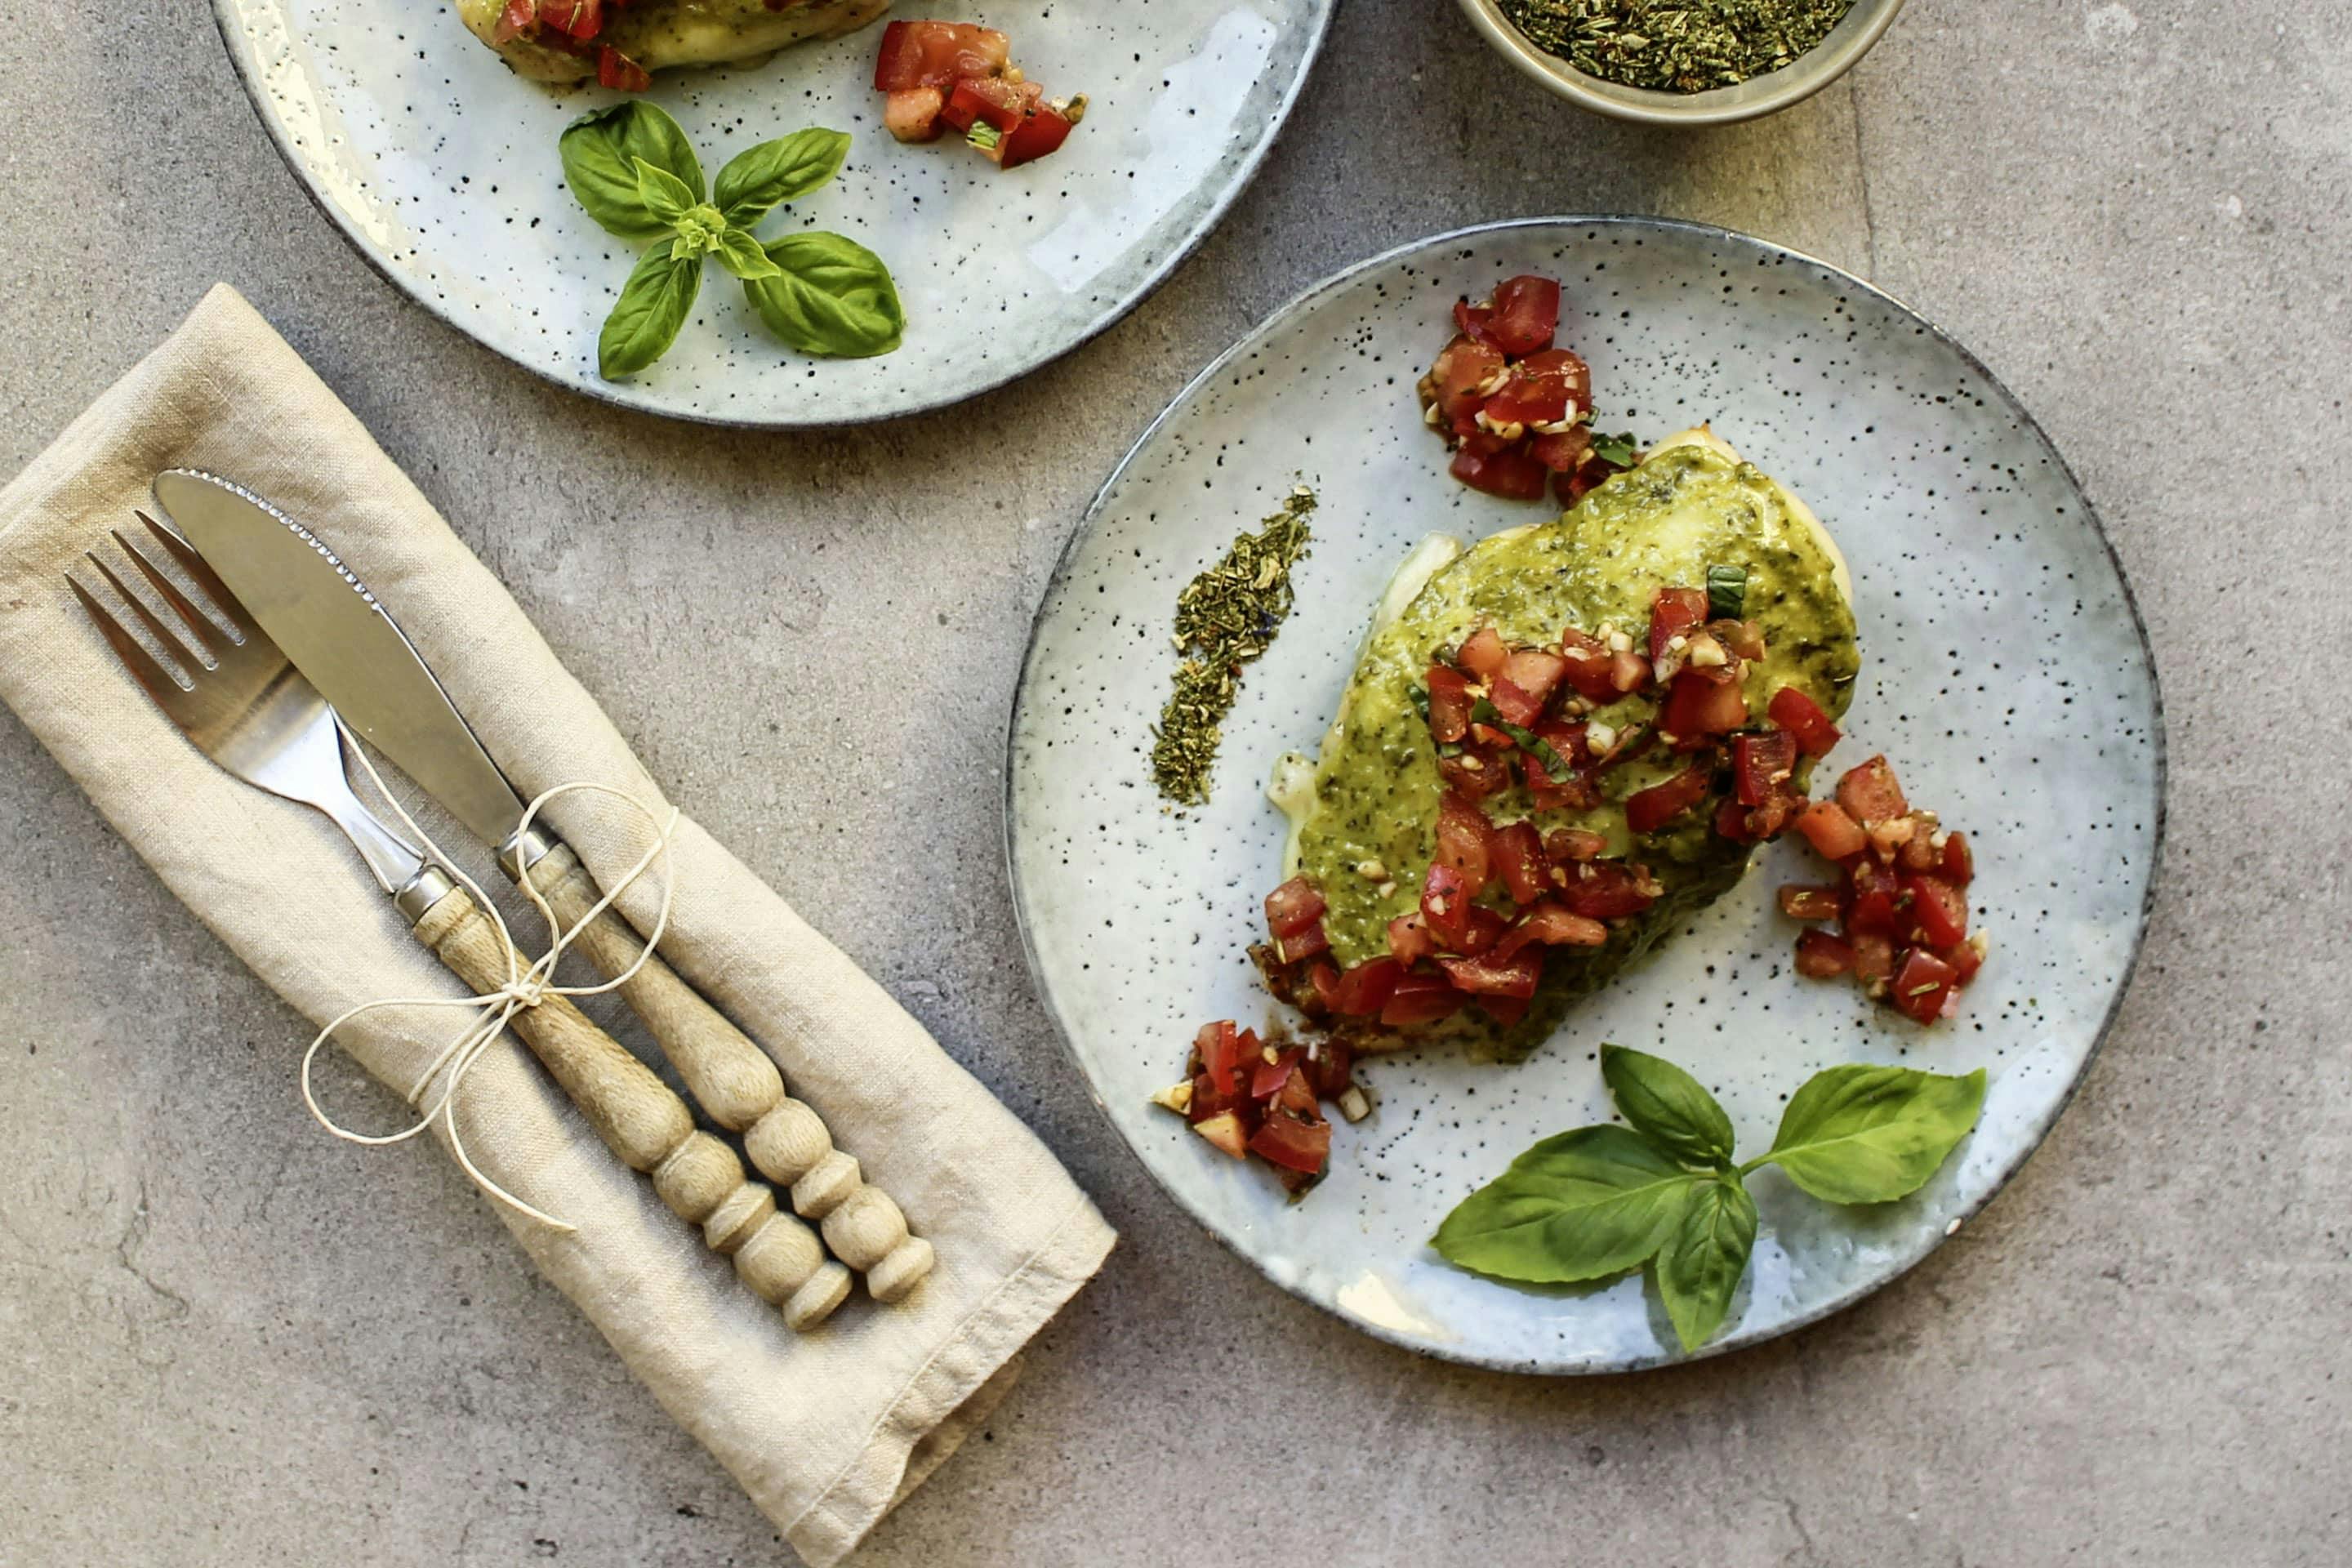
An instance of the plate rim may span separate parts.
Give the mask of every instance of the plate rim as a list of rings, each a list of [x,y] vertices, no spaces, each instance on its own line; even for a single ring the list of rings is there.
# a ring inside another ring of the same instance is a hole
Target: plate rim
[[[1032,988],[1096,1109],[1162,1194],[1213,1238],[1287,1294],[1376,1340],[1433,1359],[1499,1372],[1542,1376],[1598,1376],[1644,1371],[1710,1359],[1795,1333],[1847,1309],[1909,1274],[2001,1194],[2035,1155],[2074,1099],[2107,1042],[2136,977],[2163,875],[2168,799],[2168,737],[2159,666],[2135,591],[2105,524],[2065,456],[2014,392],[1965,343],[1895,295],[1833,264],[1790,247],[1704,222],[1649,216],[1569,214],[1491,221],[1438,232],[1386,249],[1311,283],[1276,307],[1188,381],[1143,430],[1103,481],[1062,549],[1033,617],[1015,686],[1006,731],[1003,828],[1006,879]],[[2056,461],[2116,577],[2150,685],[2155,802],[2147,879],[2117,985],[2079,1066],[2019,1154],[1981,1194],[1916,1253],[1883,1275],[1843,1291],[1767,1329],[1728,1334],[1702,1346],[1570,1365],[1499,1357],[1449,1347],[1352,1316],[1302,1291],[1223,1233],[1153,1164],[1112,1111],[1085,1062],[1043,974],[1015,857],[1014,795],[1021,723],[1046,607],[1063,585],[1080,547],[1097,529],[1113,490],[1166,424],[1233,362],[1297,312],[1368,272],[1427,251],[1511,230],[1589,227],[1677,231],[1813,266],[1905,314],[1982,376]]]
[[[595,377],[576,381],[495,344],[391,268],[382,255],[324,195],[298,156],[282,121],[273,113],[233,30],[238,7],[258,4],[283,4],[283,0],[211,0],[214,20],[233,72],[282,163],[304,195],[372,271],[411,302],[487,353],[561,390],[605,405],[682,423],[728,429],[779,432],[846,429],[938,412],[995,392],[1081,349],[1120,322],[1160,289],[1217,229],[1256,177],[1284,132],[1328,40],[1339,0],[1307,0],[1314,11],[1305,51],[1267,121],[1267,127],[1192,231],[1183,236],[1126,297],[1115,301],[1066,343],[1018,363],[1000,375],[969,389],[858,418],[751,418],[664,406]]]

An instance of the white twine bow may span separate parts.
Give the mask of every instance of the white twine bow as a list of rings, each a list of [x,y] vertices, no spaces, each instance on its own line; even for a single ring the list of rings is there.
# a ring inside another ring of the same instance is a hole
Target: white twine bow
[[[629,981],[651,957],[667,928],[674,879],[663,876],[658,916],[640,953],[622,973],[597,985],[564,986],[552,984],[554,970],[574,936],[605,911],[657,859],[667,859],[679,811],[672,805],[666,819],[627,791],[589,781],[559,784],[536,796],[523,811],[516,834],[528,830],[545,804],[567,794],[585,791],[618,800],[653,825],[655,842],[572,927],[562,928],[554,910],[527,876],[518,884],[547,921],[551,942],[545,954],[526,964],[494,902],[432,839],[384,786],[364,751],[338,719],[338,726],[373,787],[423,847],[428,860],[455,879],[492,922],[507,963],[508,980],[495,990],[467,997],[399,997],[371,1000],[340,1015],[319,1030],[301,1059],[300,1088],[307,1109],[322,1128],[341,1140],[371,1147],[402,1143],[429,1130],[437,1120],[446,1125],[452,1153],[471,1180],[488,1196],[562,1234],[577,1228],[511,1194],[478,1167],[462,1142],[453,1108],[467,1074],[517,1014],[554,996],[573,997],[607,994]],[[323,1111],[313,1090],[312,1069],[316,1056],[341,1026],[372,1011],[397,1007],[473,1009],[479,1016],[435,1057],[404,1098],[415,1106],[446,1068],[448,1075],[440,1095],[415,1124],[393,1134],[371,1135],[346,1129]]]

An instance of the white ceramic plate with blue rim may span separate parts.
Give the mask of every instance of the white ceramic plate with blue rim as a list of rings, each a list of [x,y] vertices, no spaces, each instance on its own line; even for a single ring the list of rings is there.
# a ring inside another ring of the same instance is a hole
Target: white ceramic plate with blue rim
[[[1904,306],[1845,273],[1765,242],[1696,225],[1633,218],[1553,218],[1442,234],[1363,263],[1296,299],[1198,377],[1149,430],[1105,486],[1062,561],[1039,612],[1010,732],[1008,835],[1014,894],[1039,989],[1106,1114],[1182,1207],[1281,1285],[1375,1335],[1431,1354],[1499,1368],[1559,1373],[1626,1370],[1684,1359],[1655,1297],[1639,1275],[1585,1289],[1517,1289],[1453,1269],[1426,1246],[1444,1213],[1540,1137],[1610,1117],[1596,1051],[1607,1040],[1660,1053],[1691,1068],[1727,1104],[1745,1153],[1768,1146],[1788,1094],[1823,1066],[1881,1061],[1990,1076],[1981,1123],[1921,1193],[1870,1210],[1820,1204],[1769,1169],[1751,1181],[1763,1219],[1752,1265],[1709,1354],[1779,1334],[1846,1305],[1910,1268],[1994,1195],[2058,1116],[2115,1014],[2140,943],[2162,828],[2164,752],[2159,692],[2137,613],[2099,524],[2048,438],[1980,362]],[[1979,868],[1970,897],[1993,947],[1957,1019],[1924,1030],[1870,1003],[1855,985],[1797,978],[1773,889],[1820,875],[1794,837],[1770,847],[1741,886],[1582,1007],[1524,1065],[1480,1064],[1436,1048],[1374,1058],[1360,1069],[1379,1104],[1369,1121],[1335,1126],[1329,1178],[1294,1205],[1265,1169],[1226,1159],[1147,1098],[1176,1079],[1201,1022],[1272,1016],[1245,953],[1280,871],[1284,826],[1261,790],[1281,752],[1313,749],[1340,694],[1372,604],[1405,551],[1432,531],[1475,538],[1550,513],[1458,486],[1414,405],[1413,384],[1450,333],[1448,307],[1521,271],[1559,278],[1566,292],[1559,339],[1591,363],[1600,424],[1653,439],[1701,420],[1813,505],[1852,563],[1864,666],[1834,765],[1885,751],[1916,799],[1969,835]],[[1246,670],[1203,809],[1168,810],[1150,778],[1151,734],[1176,658],[1168,634],[1178,591],[1303,480],[1319,496],[1294,611],[1268,655]]]
[[[1334,0],[1154,0],[1150,5],[979,0],[953,16],[1006,30],[1017,62],[1056,94],[1088,93],[1089,115],[1057,153],[1003,173],[955,142],[901,147],[884,131],[871,79],[882,26],[788,50],[760,68],[663,72],[646,96],[677,116],[712,173],[736,150],[814,124],[853,133],[847,163],[836,180],[763,223],[763,237],[796,226],[837,231],[876,251],[891,267],[908,316],[904,346],[873,360],[816,360],[787,349],[762,328],[734,282],[711,267],[692,316],[669,353],[635,379],[606,383],[596,374],[596,333],[636,255],[582,213],[563,184],[556,142],[568,122],[625,96],[592,86],[558,90],[514,77],[446,5],[350,4],[348,0],[214,0],[227,49],[272,138],[319,205],[376,268],[427,309],[530,371],[596,397],[681,418],[768,428],[851,424],[948,405],[1006,383],[1084,342],[1132,308],[1204,238],[1262,162],[1319,47]]]

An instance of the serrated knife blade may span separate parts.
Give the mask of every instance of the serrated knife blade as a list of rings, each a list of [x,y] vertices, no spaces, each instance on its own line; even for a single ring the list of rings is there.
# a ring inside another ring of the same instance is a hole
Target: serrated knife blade
[[[316,536],[269,501],[227,479],[198,470],[174,469],[159,474],[152,485],[155,500],[259,624],[348,723],[474,832],[493,846],[504,847],[520,822],[523,805],[423,659],[363,582]]]

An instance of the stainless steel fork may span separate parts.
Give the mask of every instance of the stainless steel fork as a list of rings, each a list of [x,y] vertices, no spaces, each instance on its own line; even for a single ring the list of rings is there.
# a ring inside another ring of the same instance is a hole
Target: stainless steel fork
[[[68,584],[131,673],[200,751],[235,775],[273,794],[314,807],[337,822],[424,943],[478,994],[496,993],[509,983],[509,952],[493,923],[446,871],[373,815],[349,786],[335,711],[245,611],[193,546],[144,513],[136,514],[155,542],[219,611],[226,626],[207,616],[129,535],[116,529],[111,537],[171,616],[159,614],[94,550],[87,561],[178,669],[168,668],[70,574]],[[695,1125],[680,1097],[563,997],[548,993],[509,1020],[608,1146],[631,1168],[648,1173],[668,1207],[702,1229],[708,1245],[732,1259],[740,1278],[800,1331],[821,1323],[850,1292],[851,1276],[803,1222],[779,1209],[768,1185],[747,1181],[733,1149]]]

